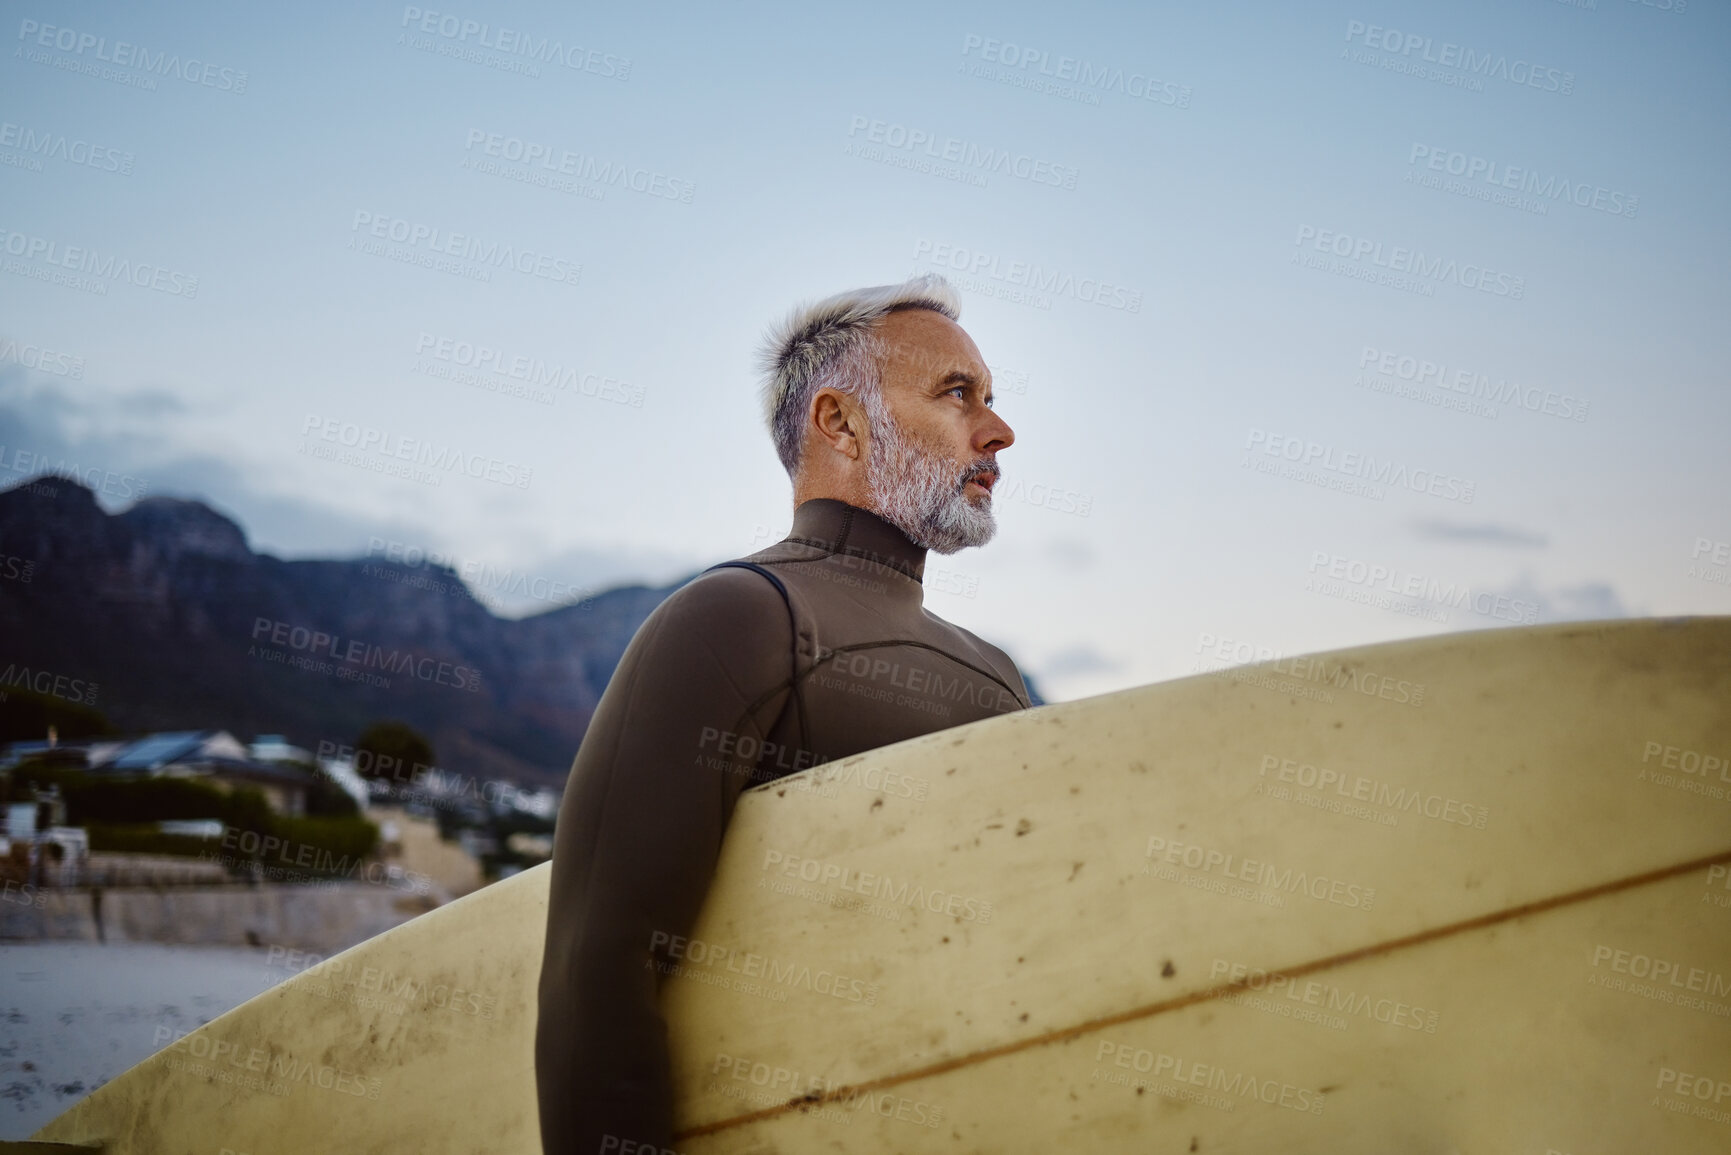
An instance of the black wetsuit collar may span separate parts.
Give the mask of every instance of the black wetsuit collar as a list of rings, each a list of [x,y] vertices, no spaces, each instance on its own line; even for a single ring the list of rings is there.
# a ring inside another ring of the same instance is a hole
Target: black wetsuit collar
[[[927,549],[914,543],[900,530],[876,514],[836,499],[812,499],[801,504],[796,510],[789,540],[817,547],[830,553],[854,556],[892,568],[917,581],[922,580]]]

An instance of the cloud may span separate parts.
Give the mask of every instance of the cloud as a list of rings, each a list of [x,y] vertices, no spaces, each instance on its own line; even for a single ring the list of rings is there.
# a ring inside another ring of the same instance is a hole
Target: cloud
[[[629,547],[591,549],[580,547],[530,559],[512,566],[488,558],[464,557],[466,567],[459,570],[478,597],[501,617],[519,618],[547,611],[560,598],[535,597],[537,591],[556,590],[569,597],[584,596],[598,590],[634,585],[661,587],[689,578],[705,568],[714,559],[702,559],[689,554],[649,551]],[[506,573],[522,576],[522,580],[501,580]]]
[[[147,419],[182,415],[190,411],[184,402],[170,393],[160,390],[145,390],[123,396],[116,405],[119,411],[128,415]]]
[[[75,466],[86,479],[106,473],[131,479],[129,486],[92,484],[104,509],[117,513],[142,491],[145,496],[186,498],[204,502],[239,523],[254,550],[290,558],[357,557],[365,553],[373,540],[410,543],[425,551],[436,537],[425,525],[357,517],[340,508],[265,489],[256,483],[260,471],[207,451],[174,443],[174,419],[191,412],[183,401],[162,390],[143,390],[99,401],[32,374],[8,368],[0,378],[0,489],[36,474]],[[526,557],[492,556],[475,559],[496,572],[522,573],[588,589],[639,583],[663,586],[698,571],[705,563],[693,555],[600,545]],[[549,603],[526,596],[498,598],[492,603],[505,617],[544,611]],[[12,471],[22,452],[26,473]]]
[[[381,528],[335,509],[258,489],[233,461],[171,445],[159,419],[185,410],[183,403],[158,391],[143,391],[100,402],[73,394],[53,383],[35,385],[13,374],[0,380],[0,438],[9,467],[21,452],[29,455],[29,475],[76,466],[110,513],[124,507],[137,495],[197,499],[219,509],[242,525],[249,541],[267,543],[263,548],[275,553],[286,544],[296,556],[346,554]],[[10,470],[0,474],[3,483],[24,479]],[[103,478],[126,480],[103,485]]]
[[[1626,618],[1638,615],[1627,607],[1613,586],[1604,581],[1589,581],[1576,584],[1542,587],[1528,574],[1523,575],[1507,586],[1489,592],[1531,603],[1537,607],[1535,617],[1538,623]]]
[[[1104,655],[1089,645],[1080,645],[1061,650],[1053,654],[1040,664],[1040,676],[1044,679],[1057,679],[1082,675],[1109,674],[1122,669],[1122,663]]]
[[[1413,530],[1420,538],[1457,543],[1473,543],[1514,548],[1543,548],[1549,544],[1549,538],[1542,534],[1492,523],[1453,523],[1438,519],[1422,519],[1412,523]]]

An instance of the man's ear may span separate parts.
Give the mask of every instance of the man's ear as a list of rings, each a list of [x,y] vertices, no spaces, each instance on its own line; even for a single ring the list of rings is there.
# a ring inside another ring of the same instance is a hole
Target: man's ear
[[[825,388],[817,391],[812,400],[808,422],[826,446],[852,460],[859,460],[863,449],[861,434],[865,424],[863,411],[854,397],[834,389]]]

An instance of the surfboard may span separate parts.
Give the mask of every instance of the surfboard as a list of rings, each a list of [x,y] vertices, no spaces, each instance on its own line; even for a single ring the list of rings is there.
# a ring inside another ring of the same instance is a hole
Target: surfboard
[[[1523,1152],[1722,1151],[1731,1146],[1731,617],[1574,624],[1454,634],[1228,669],[950,729],[784,778],[744,795],[728,832],[711,895],[689,940],[663,944],[677,961],[664,986],[679,1094],[680,1153],[812,1152]],[[545,866],[486,888],[300,973],[142,1061],[39,1131],[38,1140],[105,1144],[108,1152],[537,1152],[532,1040],[547,875]]]

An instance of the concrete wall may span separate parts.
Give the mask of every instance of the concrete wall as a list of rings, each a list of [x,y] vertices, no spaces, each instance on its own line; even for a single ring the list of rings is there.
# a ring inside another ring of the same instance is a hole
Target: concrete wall
[[[454,899],[480,888],[483,882],[479,861],[453,842],[443,841],[439,836],[437,823],[433,819],[409,814],[400,808],[373,807],[366,810],[366,817],[380,826],[384,858],[414,873],[416,884],[424,879]]]
[[[27,890],[16,888],[0,897],[0,940],[144,942],[216,946],[283,945],[330,955],[389,929],[437,905],[436,899],[367,883],[347,882],[331,886],[183,887],[164,889]]]

